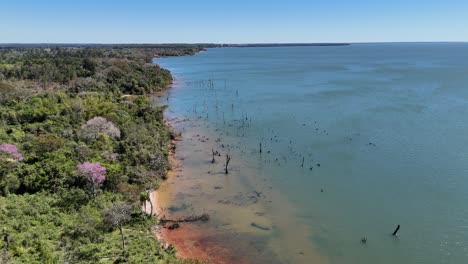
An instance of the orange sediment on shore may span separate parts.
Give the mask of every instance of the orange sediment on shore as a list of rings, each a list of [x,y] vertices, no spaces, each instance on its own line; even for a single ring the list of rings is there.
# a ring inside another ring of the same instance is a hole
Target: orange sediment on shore
[[[171,245],[175,246],[178,258],[187,259],[192,259],[200,261],[203,263],[249,263],[248,259],[244,256],[236,255],[220,242],[218,238],[221,234],[217,231],[201,223],[188,223],[180,224],[179,228],[171,230],[162,225],[157,225],[153,228],[153,232],[164,248],[168,248]],[[169,153],[169,157],[170,169],[167,174],[168,181],[165,181],[157,191],[153,191],[150,195],[151,202],[153,205],[153,213],[159,220],[165,217],[170,217],[170,213],[166,210],[171,204],[171,196],[174,195],[171,191],[170,185],[174,184],[173,179],[179,177],[182,170],[181,160],[177,159],[175,151],[175,147],[180,138],[176,138],[172,142],[173,147]],[[151,213],[151,204],[147,202],[144,209],[147,213]]]
[[[175,148],[171,148],[169,160],[171,165],[167,180],[163,182],[158,191],[152,193],[151,197],[155,213],[160,217],[176,218],[193,214],[209,213],[211,220],[207,223],[180,223],[180,227],[172,230],[159,226],[154,227],[155,236],[167,247],[171,244],[177,249],[178,258],[195,259],[209,263],[282,263],[286,262],[297,263],[328,263],[327,259],[320,255],[308,239],[309,229],[295,220],[293,210],[281,193],[264,188],[262,194],[253,192],[241,179],[248,178],[262,178],[266,175],[253,175],[259,172],[248,168],[247,164],[240,165],[241,160],[237,158],[229,175],[219,172],[222,160],[217,160],[218,165],[212,165],[208,159],[211,155],[211,145],[206,143],[207,137],[195,126],[184,131],[184,139],[176,138],[172,144],[178,144],[176,156]],[[178,126],[187,120],[173,120],[172,127]],[[249,186],[255,186],[252,181]],[[242,170],[235,167],[242,166]],[[184,124],[183,128],[189,128]]]
[[[171,245],[175,246],[178,258],[187,259],[192,259],[200,261],[204,263],[247,263],[246,261],[242,261],[242,257],[233,256],[222,246],[218,242],[215,238],[207,236],[208,232],[207,228],[195,223],[189,224],[181,224],[179,228],[171,230],[162,225],[158,225],[153,228],[153,232],[164,248],[167,248]],[[165,207],[170,206],[170,192],[164,191],[154,191],[150,194],[150,198],[153,205],[154,214],[160,219],[170,215],[165,214]],[[167,175],[168,179],[176,178],[181,169],[180,161],[176,159],[175,152],[171,151],[169,156],[170,168]],[[151,212],[150,204],[147,202],[145,209],[147,213]],[[164,186],[165,182],[162,187],[163,189],[168,186]]]

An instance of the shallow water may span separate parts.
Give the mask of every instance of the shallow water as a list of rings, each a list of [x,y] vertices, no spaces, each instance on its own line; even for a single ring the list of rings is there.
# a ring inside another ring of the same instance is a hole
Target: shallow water
[[[173,206],[171,213],[184,214],[205,210],[212,215],[212,220],[205,227],[211,239],[229,246],[235,254],[248,256],[242,261],[260,263],[464,263],[468,261],[468,104],[468,44],[365,44],[335,47],[213,48],[194,56],[157,59],[156,63],[171,70],[178,80],[164,100],[170,106],[166,113],[171,118],[177,118],[176,127],[184,134],[177,153],[183,159],[180,177],[172,178],[163,189],[172,196],[166,207]],[[229,151],[232,156],[229,175],[223,173],[224,155]],[[222,154],[214,165],[210,163],[212,148]],[[397,224],[401,225],[398,238],[390,236]],[[263,230],[252,226],[252,222],[269,229]],[[362,237],[367,237],[367,244],[359,243]],[[262,154],[258,152],[262,142]]]

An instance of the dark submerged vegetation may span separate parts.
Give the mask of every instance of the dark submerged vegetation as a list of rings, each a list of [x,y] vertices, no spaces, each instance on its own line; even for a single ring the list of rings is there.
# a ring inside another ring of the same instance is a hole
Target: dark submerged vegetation
[[[0,263],[177,263],[182,262],[175,258],[173,249],[163,249],[150,230],[156,221],[142,211],[142,204],[148,200],[150,190],[156,188],[165,175],[168,168],[168,152],[172,133],[163,122],[163,107],[151,105],[147,94],[161,91],[173,81],[170,72],[150,62],[156,56],[183,55],[195,53],[200,48],[126,48],[70,47],[37,48],[19,47],[0,50],[0,225],[5,244],[0,248]]]

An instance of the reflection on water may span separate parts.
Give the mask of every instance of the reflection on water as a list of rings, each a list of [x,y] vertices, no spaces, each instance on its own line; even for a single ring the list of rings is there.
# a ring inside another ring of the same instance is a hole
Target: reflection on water
[[[383,44],[333,47],[235,48],[212,49],[192,57],[165,58],[156,61],[176,74],[178,82],[164,100],[170,106],[166,113],[183,135],[176,154],[182,159],[180,171],[163,186],[163,193],[167,194],[166,210],[174,215],[208,212],[213,218],[206,226],[207,241],[221,241],[232,249],[232,256],[240,255],[254,258],[256,263],[323,263],[464,263],[468,258],[468,209],[465,204],[468,199],[468,136],[468,88],[468,44]],[[230,173],[225,176],[223,167],[226,153],[231,153]],[[390,236],[397,224],[402,225],[398,237]],[[212,150],[221,153],[212,165]],[[367,244],[360,243],[361,237],[367,237]]]

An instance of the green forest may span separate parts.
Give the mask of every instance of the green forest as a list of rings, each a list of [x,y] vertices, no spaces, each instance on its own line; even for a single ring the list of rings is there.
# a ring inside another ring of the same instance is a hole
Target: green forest
[[[193,55],[200,48],[102,47],[61,47],[43,48],[17,47],[0,50],[0,223],[2,242],[0,249],[0,263],[179,263],[184,262],[175,257],[174,247],[163,249],[150,230],[156,224],[156,219],[142,211],[142,206],[149,198],[149,191],[157,188],[169,168],[168,155],[174,133],[165,124],[163,118],[163,106],[153,106],[149,95],[162,91],[172,83],[171,73],[152,63],[153,58],[159,56]]]

